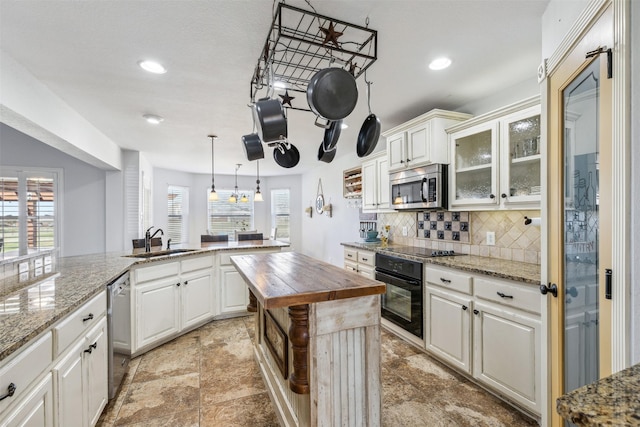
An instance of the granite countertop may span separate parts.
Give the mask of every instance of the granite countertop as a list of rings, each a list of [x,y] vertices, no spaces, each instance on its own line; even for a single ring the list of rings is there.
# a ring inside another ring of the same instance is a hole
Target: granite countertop
[[[640,426],[640,363],[617,373],[577,389],[557,399],[557,412],[565,419],[579,426],[598,426],[605,425]]]
[[[385,248],[379,243],[350,242],[348,243],[342,243],[343,246],[383,253],[390,255],[409,259],[413,259],[425,263],[457,269],[491,276],[504,279],[517,281],[537,286],[540,286],[540,265],[535,264],[484,257],[472,255],[462,255],[439,257],[426,257],[407,255],[389,251],[388,249],[399,248],[403,246],[391,244]]]
[[[55,260],[55,272],[41,276],[26,282],[19,282],[17,276],[0,280],[0,362],[4,359],[104,289],[109,284],[134,266],[203,254],[209,252],[227,251],[247,249],[287,247],[287,243],[267,240],[263,241],[230,242],[207,244],[196,250],[148,258],[131,257],[131,252],[111,253],[59,258]]]
[[[265,309],[284,307],[380,294],[384,293],[386,286],[381,282],[366,278],[360,275],[296,252],[282,252],[271,254],[237,255],[231,257],[231,261],[244,279],[254,295]]]

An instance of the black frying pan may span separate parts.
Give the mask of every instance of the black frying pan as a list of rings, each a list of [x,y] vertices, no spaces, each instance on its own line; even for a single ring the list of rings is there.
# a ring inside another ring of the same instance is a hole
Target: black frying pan
[[[356,148],[358,157],[364,157],[369,155],[376,147],[380,134],[380,128],[381,126],[380,121],[375,114],[371,113],[370,102],[370,88],[371,82],[366,80],[366,71],[365,74],[365,81],[367,85],[367,97],[369,109],[369,115],[365,120],[360,130],[357,141]]]
[[[243,145],[246,156],[249,161],[257,160],[264,158],[264,150],[261,141],[259,137],[255,132],[251,134],[242,136]]]
[[[355,78],[347,71],[341,68],[331,67],[318,71],[311,79],[307,87],[307,99],[310,109],[318,116],[331,121],[343,119],[351,113],[357,104],[358,92]]]
[[[292,144],[285,143],[281,143],[275,146],[273,153],[274,159],[279,166],[286,168],[291,168],[296,166],[300,160],[300,156],[299,152],[296,147]]]

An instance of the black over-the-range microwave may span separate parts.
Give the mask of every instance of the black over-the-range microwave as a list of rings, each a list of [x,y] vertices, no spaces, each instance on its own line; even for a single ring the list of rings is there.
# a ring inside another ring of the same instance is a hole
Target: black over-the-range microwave
[[[397,172],[390,174],[390,188],[391,202],[393,209],[402,210],[448,209],[447,196],[448,191],[447,186],[448,177],[446,164],[431,164],[426,166]]]

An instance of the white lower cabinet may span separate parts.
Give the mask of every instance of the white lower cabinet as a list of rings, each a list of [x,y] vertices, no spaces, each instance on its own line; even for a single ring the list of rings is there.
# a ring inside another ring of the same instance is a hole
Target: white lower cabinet
[[[178,333],[180,329],[179,298],[179,279],[175,277],[170,277],[149,282],[137,287],[135,291],[136,309],[136,336],[134,348],[134,352],[141,348],[154,343],[164,338],[172,336]]]
[[[35,386],[34,386],[21,402],[5,415],[0,422],[1,427],[54,427],[53,406],[53,394],[51,373],[49,373]]]
[[[134,331],[132,354],[136,355],[176,336],[182,331],[192,328],[216,316],[214,300],[215,285],[213,279],[213,255],[209,254],[184,260],[159,264],[136,269],[132,277],[134,293],[132,318],[135,319],[132,326]]]
[[[249,293],[248,288],[244,280],[233,266],[220,266],[221,313],[226,314],[241,311],[245,311],[249,301]]]
[[[344,269],[355,272],[370,279],[375,279],[375,252],[347,247],[344,248]]]
[[[56,418],[58,426],[78,427],[95,425],[108,401],[108,386],[107,382],[108,360],[107,322],[105,317],[84,337],[80,339],[62,360],[53,367],[56,400],[58,404],[56,408]]]
[[[509,396],[522,405],[536,413],[540,413],[540,373],[539,369],[540,361],[540,321],[539,316],[535,317],[516,310],[505,309],[495,305],[476,302],[475,309],[477,313],[474,320],[474,363],[473,376],[496,390]]]
[[[226,315],[247,313],[247,306],[249,303],[249,291],[247,285],[244,280],[232,264],[230,258],[235,255],[247,254],[251,255],[256,254],[265,254],[277,252],[281,250],[265,249],[256,249],[249,251],[221,251],[218,258],[219,282],[219,314]]]
[[[425,331],[425,345],[427,350],[448,364],[467,374],[528,411],[539,415],[541,411],[540,369],[541,353],[541,343],[540,296],[536,288],[521,283],[480,275],[474,275],[453,269],[441,267],[425,267]]]
[[[467,373],[471,373],[471,336],[470,332],[471,318],[471,297],[451,292],[444,292],[432,286],[426,286],[426,314],[425,343],[427,350],[439,355],[443,359]]]

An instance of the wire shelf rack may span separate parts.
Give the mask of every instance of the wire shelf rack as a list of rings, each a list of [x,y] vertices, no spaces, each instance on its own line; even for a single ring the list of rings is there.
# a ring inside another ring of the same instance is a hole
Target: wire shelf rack
[[[273,90],[273,85],[293,92],[305,92],[310,79],[320,70],[332,66],[338,66],[347,70],[357,78],[377,60],[377,31],[288,5],[284,3],[279,3],[261,55],[256,65],[251,82],[250,96],[252,101],[264,93],[268,93]],[[308,111],[308,109],[292,108]]]

